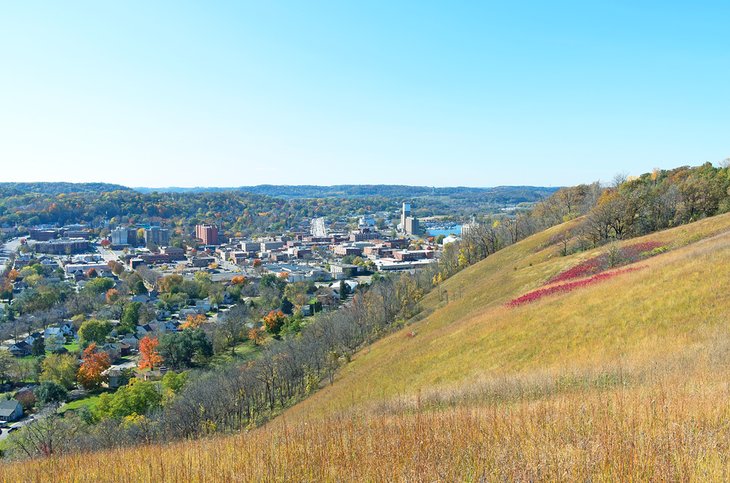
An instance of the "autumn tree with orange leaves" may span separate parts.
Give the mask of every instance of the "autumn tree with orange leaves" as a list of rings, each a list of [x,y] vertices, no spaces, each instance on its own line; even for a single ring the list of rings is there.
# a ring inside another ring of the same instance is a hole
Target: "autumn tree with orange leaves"
[[[120,295],[118,290],[114,288],[110,288],[112,289],[107,290],[105,298],[107,304],[112,304],[118,300]]]
[[[83,351],[82,363],[78,371],[77,378],[78,382],[85,388],[91,390],[99,388],[106,379],[106,377],[103,373],[109,368],[111,364],[109,355],[106,352],[98,351],[96,343],[92,343]]]
[[[191,314],[187,316],[187,317],[185,322],[179,326],[183,329],[193,329],[198,328],[204,324],[207,321],[207,317],[202,314],[193,315]]]
[[[247,334],[248,339],[252,341],[254,345],[258,345],[262,344],[265,339],[265,331],[260,328],[254,327],[249,330]]]
[[[268,332],[274,335],[278,335],[285,322],[287,318],[283,311],[279,310],[273,310],[263,317],[264,324]]]
[[[159,341],[157,337],[152,337],[146,336],[140,340],[139,345],[140,360],[139,361],[139,368],[144,369],[149,368],[151,371],[162,363],[163,359],[157,351],[157,346],[159,345]]]

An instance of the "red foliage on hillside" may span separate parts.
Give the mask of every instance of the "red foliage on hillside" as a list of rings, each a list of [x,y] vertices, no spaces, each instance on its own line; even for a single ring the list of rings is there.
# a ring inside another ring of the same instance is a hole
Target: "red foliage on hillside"
[[[508,302],[506,306],[514,307],[533,302],[546,296],[558,293],[567,293],[579,288],[594,284],[598,282],[612,278],[618,275],[639,270],[645,267],[632,267],[608,272],[600,273],[587,278],[557,285],[553,285],[538,289],[523,295]]]
[[[611,268],[609,254],[605,253],[585,261],[559,274],[548,281],[547,284],[551,284],[586,277],[600,273]],[[614,266],[627,265],[649,257],[653,250],[663,247],[662,243],[654,241],[648,241],[627,246],[619,249],[616,256],[619,262],[617,265],[614,259]]]
[[[620,249],[622,257],[628,259],[630,263],[653,255],[652,251],[665,246],[661,243],[656,241],[649,241],[635,244]]]
[[[548,281],[548,284],[586,277],[597,273],[603,270],[602,266],[602,262],[600,259],[604,256],[598,256],[583,262],[559,274]]]

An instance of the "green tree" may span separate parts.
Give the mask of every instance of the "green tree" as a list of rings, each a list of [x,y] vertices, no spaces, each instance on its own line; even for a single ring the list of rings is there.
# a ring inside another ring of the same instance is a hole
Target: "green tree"
[[[161,292],[166,293],[175,293],[179,291],[182,284],[184,280],[182,275],[176,274],[172,274],[161,278],[158,283],[159,288]]]
[[[15,361],[13,356],[8,350],[4,349],[0,349],[0,381],[5,384],[11,377],[12,371],[14,367]]]
[[[293,312],[294,306],[290,300],[289,300],[286,296],[282,298],[281,307],[281,311],[285,314],[290,316]]]
[[[43,381],[35,391],[35,394],[38,400],[42,404],[49,404],[55,402],[63,402],[67,397],[67,391],[65,387],[53,381]]]
[[[141,306],[141,302],[130,302],[125,305],[122,311],[120,322],[120,329],[127,332],[134,332],[135,328],[138,324],[139,320],[139,315]]]
[[[82,323],[82,324],[78,331],[78,335],[82,346],[86,346],[92,343],[96,343],[100,345],[103,345],[107,337],[111,331],[112,327],[109,321],[96,319],[90,319]]]
[[[85,286],[84,285],[84,290],[96,294],[101,294],[114,287],[114,280],[107,278],[101,277],[99,278],[95,278],[87,282]]]
[[[280,336],[287,336],[296,334],[300,332],[302,328],[302,319],[301,312],[297,312],[297,314],[287,320],[283,326],[280,332]]]
[[[35,288],[24,290],[16,299],[15,305],[19,307],[20,312],[25,313],[31,313],[49,310],[60,301],[62,297],[61,288],[55,285],[41,285]]]
[[[281,330],[287,320],[286,315],[280,310],[273,310],[263,317],[264,324],[268,332],[275,336],[277,336]]]
[[[349,292],[349,285],[343,280],[341,280],[339,286],[339,296],[340,300],[344,300],[346,299]]]
[[[303,282],[295,282],[286,285],[284,292],[285,297],[298,308],[306,304],[310,297],[308,295],[311,289],[310,284]]]
[[[189,373],[185,371],[177,373],[173,371],[169,371],[162,377],[162,387],[170,391],[174,394],[178,394],[187,382]]]
[[[158,347],[158,352],[163,358],[165,364],[174,369],[182,369],[191,367],[195,364],[200,364],[204,363],[206,359],[213,355],[213,346],[203,330],[199,329],[186,329],[181,332],[166,334],[161,337]]]
[[[45,355],[45,343],[43,337],[37,337],[33,342],[31,348],[31,354],[34,356],[41,356]]]
[[[38,382],[38,378],[40,373],[40,370],[44,357],[35,357],[37,358],[25,359],[15,359],[12,370],[12,379],[19,382]]]
[[[195,273],[194,278],[196,282],[203,284],[208,284],[212,283],[211,277],[210,274],[204,271],[199,271]]]
[[[59,334],[52,334],[45,338],[45,347],[49,352],[54,353],[59,352],[63,346],[65,342],[65,340],[63,336]]]
[[[50,381],[58,383],[67,389],[72,389],[75,384],[78,365],[76,357],[69,354],[50,354],[43,360],[40,378],[41,382]]]
[[[148,293],[147,289],[142,278],[138,273],[132,272],[127,275],[125,281],[128,286],[131,293],[135,295],[143,295]]]
[[[161,406],[162,399],[163,397],[158,383],[142,381],[135,378],[130,381],[127,385],[120,388],[112,395],[107,393],[101,395],[94,414],[100,419],[110,418],[119,419],[132,415],[143,415]]]
[[[144,295],[148,293],[148,291],[145,285],[143,280],[141,278],[137,280],[136,280],[133,285],[131,285],[130,289],[134,295]]]
[[[259,288],[268,287],[272,287],[279,291],[279,294],[283,292],[286,286],[286,281],[275,275],[276,274],[268,273],[261,277],[259,284]]]

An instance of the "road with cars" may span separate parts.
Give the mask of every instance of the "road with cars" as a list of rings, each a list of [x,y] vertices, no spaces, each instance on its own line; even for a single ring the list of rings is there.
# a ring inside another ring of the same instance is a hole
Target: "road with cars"
[[[35,415],[31,415],[13,423],[8,424],[8,427],[1,428],[0,441],[5,439],[13,432],[21,428],[26,425],[35,420],[36,416]]]

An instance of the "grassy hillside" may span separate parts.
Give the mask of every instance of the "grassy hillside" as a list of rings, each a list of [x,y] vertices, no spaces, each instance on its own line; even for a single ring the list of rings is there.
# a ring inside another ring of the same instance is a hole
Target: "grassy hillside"
[[[556,227],[506,249],[457,275],[443,285],[449,293],[449,305],[445,304],[438,291],[433,291],[423,305],[433,314],[414,326],[375,344],[345,368],[339,383],[320,392],[290,411],[298,416],[327,414],[334,408],[346,408],[355,403],[414,393],[428,387],[545,368],[593,365],[631,356],[654,357],[654,350],[664,354],[675,345],[681,347],[702,337],[696,332],[721,324],[730,311],[721,301],[725,300],[723,267],[728,267],[724,247],[730,239],[730,217],[722,216],[623,243],[631,245],[650,240],[665,244],[669,251],[636,264],[645,268],[566,295],[549,297],[529,305],[516,308],[505,307],[506,302],[543,284],[558,273],[607,249],[603,248],[567,257],[560,256],[558,246],[549,243],[564,226]]]
[[[651,256],[616,271],[614,276],[512,308],[507,302],[545,285],[558,274],[616,248],[604,248],[563,257],[557,244],[551,242],[567,225],[556,227],[504,250],[448,280],[423,301],[426,317],[364,350],[341,373],[337,380],[263,428],[243,434],[161,447],[137,448],[16,464],[0,469],[3,479],[149,480],[274,479],[278,480],[405,479],[539,479],[543,480],[606,479],[727,479],[730,474],[730,385],[727,381],[730,354],[730,215],[723,215],[623,243],[624,250],[639,243],[663,247]]]

